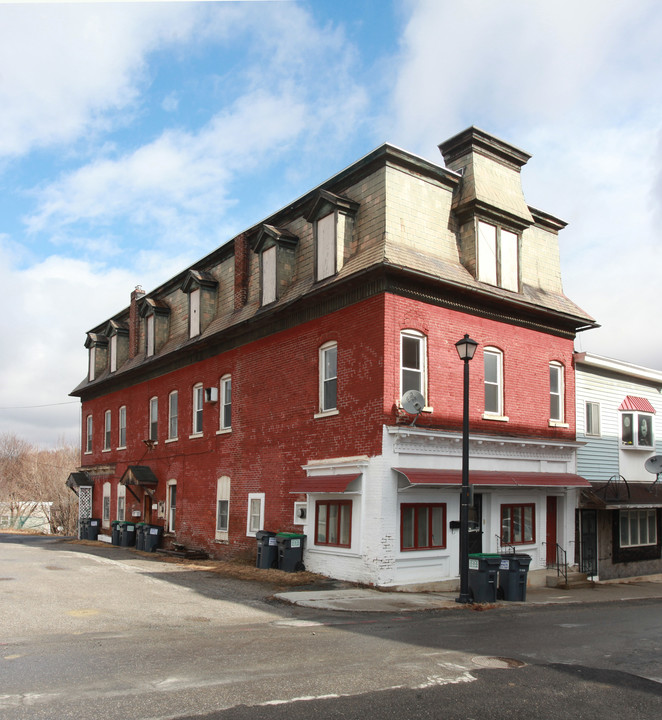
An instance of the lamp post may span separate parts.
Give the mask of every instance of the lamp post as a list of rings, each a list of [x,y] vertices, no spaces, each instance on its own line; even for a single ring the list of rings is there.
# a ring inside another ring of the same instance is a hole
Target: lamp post
[[[469,364],[475,353],[478,343],[465,334],[463,338],[456,343],[456,348],[460,359],[464,361],[463,398],[463,433],[462,456],[462,481],[460,501],[460,594],[456,602],[470,603],[469,586],[468,525],[470,497],[469,478]]]

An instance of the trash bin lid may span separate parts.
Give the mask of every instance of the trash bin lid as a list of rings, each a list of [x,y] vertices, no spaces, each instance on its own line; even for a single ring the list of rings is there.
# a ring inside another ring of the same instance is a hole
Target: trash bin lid
[[[277,536],[283,538],[302,538],[306,536],[304,535],[299,533],[287,532],[279,532],[278,531]]]

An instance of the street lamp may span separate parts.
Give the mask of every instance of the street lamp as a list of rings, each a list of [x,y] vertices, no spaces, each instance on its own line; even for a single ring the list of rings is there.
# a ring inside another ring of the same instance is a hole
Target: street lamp
[[[463,400],[463,434],[462,457],[462,483],[460,501],[460,595],[456,601],[460,603],[470,603],[469,587],[468,526],[470,497],[469,478],[469,362],[474,356],[478,343],[465,334],[463,338],[455,344],[460,359],[464,361]]]

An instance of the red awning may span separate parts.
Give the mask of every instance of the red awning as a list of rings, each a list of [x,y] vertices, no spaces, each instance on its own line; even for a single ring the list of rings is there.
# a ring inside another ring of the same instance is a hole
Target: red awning
[[[631,411],[637,411],[655,414],[656,412],[650,401],[644,398],[633,396],[627,396],[621,404],[618,409],[620,411],[626,410]]]
[[[541,487],[590,487],[590,483],[579,475],[568,473],[507,472],[499,471],[470,470],[469,477],[470,484],[476,486]],[[434,485],[461,486],[462,476],[461,470],[444,470],[393,468],[407,480],[410,486],[423,485]]]
[[[294,487],[291,493],[340,493],[348,491],[355,491],[359,490],[357,481],[361,478],[361,474],[344,474],[340,475],[311,476],[304,479]]]

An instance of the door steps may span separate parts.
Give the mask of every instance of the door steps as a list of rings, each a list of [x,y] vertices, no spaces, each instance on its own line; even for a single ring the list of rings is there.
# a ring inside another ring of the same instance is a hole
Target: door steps
[[[552,588],[567,589],[593,587],[595,583],[591,580],[589,580],[586,573],[576,572],[568,572],[567,576],[567,580],[561,575],[554,574],[546,576],[546,586]]]

